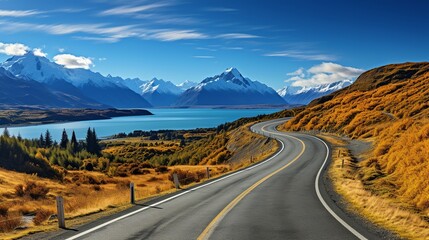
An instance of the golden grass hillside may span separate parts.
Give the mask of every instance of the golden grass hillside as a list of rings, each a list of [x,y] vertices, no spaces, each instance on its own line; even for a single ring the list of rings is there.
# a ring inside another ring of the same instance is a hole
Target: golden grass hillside
[[[373,140],[374,148],[368,158],[358,164],[360,178],[366,188],[381,196],[386,196],[392,198],[422,214],[424,218],[429,218],[429,67],[429,63],[409,63],[388,65],[365,72],[349,87],[314,101],[294,118],[280,128],[284,130],[318,130],[346,135],[352,138]]]

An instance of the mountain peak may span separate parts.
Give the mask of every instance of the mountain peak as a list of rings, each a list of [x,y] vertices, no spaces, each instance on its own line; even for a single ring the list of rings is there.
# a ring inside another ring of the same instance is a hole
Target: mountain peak
[[[231,76],[227,78],[229,79],[229,80],[234,78],[241,79],[239,80],[244,79],[244,78],[240,72],[236,68],[232,67],[227,69],[226,69],[224,73],[222,74],[226,76]]]

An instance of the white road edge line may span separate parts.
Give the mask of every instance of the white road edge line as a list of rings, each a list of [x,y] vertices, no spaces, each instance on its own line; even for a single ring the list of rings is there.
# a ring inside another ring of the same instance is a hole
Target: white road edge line
[[[281,140],[280,142],[282,145],[281,149],[277,153],[266,160],[260,163],[256,164],[252,166],[223,177],[213,181],[183,192],[163,200],[134,211],[116,218],[104,223],[89,229],[83,232],[65,239],[67,240],[73,240],[88,234],[113,223],[146,210],[154,207],[177,198],[184,195],[194,191],[208,186],[236,175],[250,170],[254,168],[258,167],[269,162],[276,157],[283,151],[285,147],[284,143]],[[260,129],[264,131],[263,128]]]
[[[321,139],[310,135],[306,135],[318,140],[324,144],[326,148],[327,152],[325,159],[322,165],[317,174],[315,181],[315,187],[316,193],[320,201],[327,211],[341,224],[359,239],[362,240],[367,240],[367,238],[365,237],[352,227],[348,224],[342,219],[331,209],[323,198],[320,192],[319,185],[319,179],[321,175],[321,173],[326,164],[329,157],[330,151],[328,145]]]

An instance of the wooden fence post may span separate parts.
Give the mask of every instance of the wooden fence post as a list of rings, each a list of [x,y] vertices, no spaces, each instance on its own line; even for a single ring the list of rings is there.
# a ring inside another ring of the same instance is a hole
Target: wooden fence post
[[[56,197],[57,211],[57,215],[59,228],[66,228],[65,223],[64,206],[64,202],[63,197],[59,196]]]
[[[130,185],[130,200],[131,204],[135,204],[135,196],[134,183],[131,182]]]
[[[174,182],[176,189],[179,189],[180,187],[180,185],[177,173],[174,173],[173,176]]]
[[[210,170],[208,166],[206,169],[207,180],[208,179],[210,179]]]

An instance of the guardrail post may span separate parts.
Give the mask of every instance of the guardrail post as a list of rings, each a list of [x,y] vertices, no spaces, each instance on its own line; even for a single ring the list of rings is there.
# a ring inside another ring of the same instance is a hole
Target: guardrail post
[[[208,166],[206,169],[207,180],[208,179],[210,179],[210,170]]]
[[[66,228],[65,223],[64,206],[64,201],[62,196],[58,196],[56,197],[57,211],[57,215],[59,228]]]
[[[177,173],[174,173],[173,176],[173,178],[176,189],[179,189],[180,187],[180,185]]]
[[[134,183],[131,182],[130,185],[130,200],[131,204],[135,204],[135,196]]]

